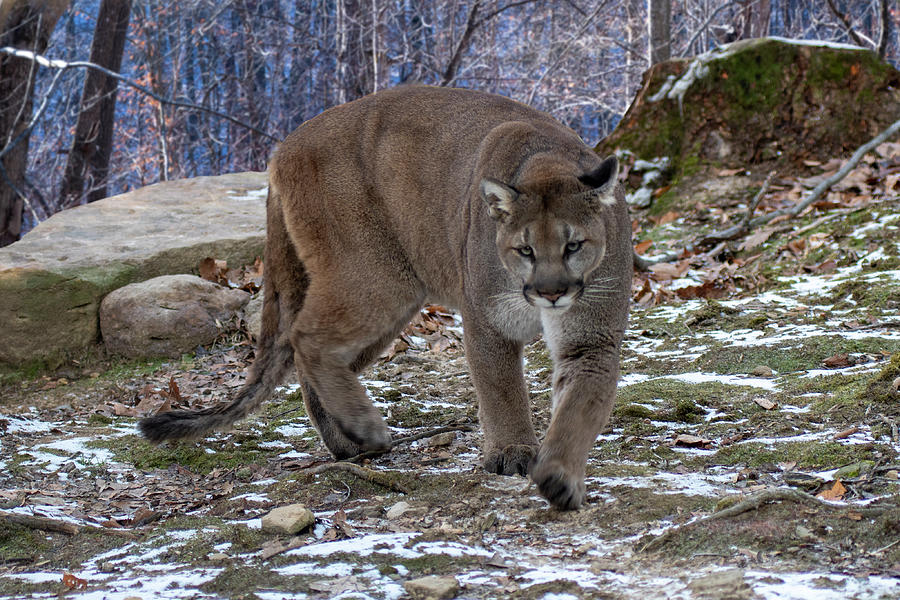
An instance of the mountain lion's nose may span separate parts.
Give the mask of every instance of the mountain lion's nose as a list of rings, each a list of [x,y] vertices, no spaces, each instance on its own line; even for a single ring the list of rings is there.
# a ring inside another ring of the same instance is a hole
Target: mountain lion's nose
[[[558,299],[564,295],[564,291],[556,291],[552,292],[542,291],[537,291],[538,295],[553,303],[555,303]]]

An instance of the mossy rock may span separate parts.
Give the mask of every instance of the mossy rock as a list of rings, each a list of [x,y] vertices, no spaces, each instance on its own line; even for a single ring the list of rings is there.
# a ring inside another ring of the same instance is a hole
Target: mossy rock
[[[653,66],[644,74],[643,85],[626,114],[613,133],[599,144],[597,150],[603,155],[622,148],[642,159],[669,157],[670,171],[677,177],[706,163],[735,168],[748,168],[755,164],[796,164],[803,160],[824,160],[849,153],[900,118],[900,72],[868,50],[842,46],[764,38],[738,41],[696,58],[670,60]]]

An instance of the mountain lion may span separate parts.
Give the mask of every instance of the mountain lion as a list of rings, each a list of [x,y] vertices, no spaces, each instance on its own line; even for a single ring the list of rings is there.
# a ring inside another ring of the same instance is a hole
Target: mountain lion
[[[294,365],[297,370],[308,415],[331,453],[340,460],[368,450],[387,451],[391,446],[390,432],[356,376],[386,348],[425,302],[443,303],[461,311],[466,354],[479,403],[479,419],[484,432],[483,466],[492,473],[530,475],[543,495],[558,509],[575,509],[583,502],[586,459],[613,406],[618,376],[620,346],[627,320],[632,269],[631,231],[615,156],[602,160],[572,131],[543,113],[500,96],[465,90],[418,86],[390,89],[329,110],[298,127],[277,149],[270,163],[263,319],[257,354],[246,383],[231,403],[199,411],[170,411],[140,421],[141,433],[152,441],[199,436],[232,423],[256,409]],[[535,435],[523,372],[523,345],[542,332],[554,361],[552,419],[542,444]]]

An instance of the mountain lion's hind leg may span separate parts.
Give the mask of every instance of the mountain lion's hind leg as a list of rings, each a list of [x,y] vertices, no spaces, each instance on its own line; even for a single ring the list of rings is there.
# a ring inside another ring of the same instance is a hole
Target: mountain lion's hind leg
[[[338,457],[354,454],[358,451],[388,451],[391,446],[391,435],[379,411],[372,403],[356,374],[369,362],[395,337],[420,305],[425,293],[401,281],[392,286],[399,274],[396,269],[372,269],[362,274],[333,261],[330,269],[324,269],[311,260],[308,268],[310,283],[302,310],[296,315],[290,337],[295,353],[295,362],[304,384],[305,401],[310,414],[329,449]],[[365,260],[367,264],[379,264],[373,260]]]
[[[363,450],[359,443],[353,441],[345,435],[338,421],[326,410],[313,387],[300,371],[299,376],[302,382],[302,392],[307,414],[328,449],[336,459],[343,460],[360,454]],[[351,368],[355,372],[359,372],[378,357],[384,349],[399,333],[403,326],[411,319],[412,315],[417,309],[412,309],[409,315],[401,318],[393,331],[386,334],[380,339],[360,352]],[[296,356],[296,360],[299,365],[302,358]]]

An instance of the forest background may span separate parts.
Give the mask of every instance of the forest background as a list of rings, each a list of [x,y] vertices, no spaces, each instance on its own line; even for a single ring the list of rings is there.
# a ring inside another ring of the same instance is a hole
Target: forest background
[[[612,131],[628,107],[650,62],[699,54],[725,42],[765,35],[846,42],[868,47],[896,66],[900,57],[895,24],[899,14],[895,0],[138,0],[75,0],[71,2],[1,0],[0,56],[0,207],[0,245],[6,245],[58,210],[164,180],[248,170],[264,170],[273,145],[304,121],[330,107],[391,86],[416,83],[472,88],[502,94],[549,112],[593,145]],[[30,50],[58,62],[39,64],[27,56],[12,56],[10,47]],[[85,65],[90,60],[122,75],[119,81]]]

